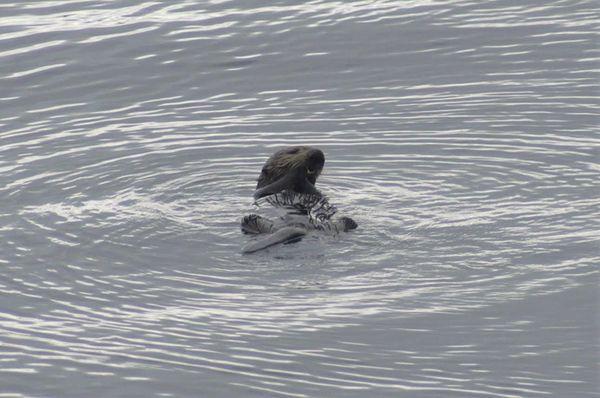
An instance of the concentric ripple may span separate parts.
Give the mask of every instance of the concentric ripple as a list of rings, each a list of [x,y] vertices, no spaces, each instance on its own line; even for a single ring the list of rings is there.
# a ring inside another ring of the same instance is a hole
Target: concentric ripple
[[[304,3],[216,1],[76,1],[11,2],[0,6],[0,387],[0,397],[80,396],[141,397],[255,396],[294,397],[592,397],[597,393],[598,280],[600,213],[597,5],[591,1],[314,1]],[[250,211],[272,216],[271,209],[253,206],[252,193],[262,164],[277,148],[300,144],[321,147],[327,158],[318,186],[343,213],[358,221],[359,230],[336,237],[315,233],[298,242],[251,255],[240,254],[249,237],[240,234],[239,219]]]

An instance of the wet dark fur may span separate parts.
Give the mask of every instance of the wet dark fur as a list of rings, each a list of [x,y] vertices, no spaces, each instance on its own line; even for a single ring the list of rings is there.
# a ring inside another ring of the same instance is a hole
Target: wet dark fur
[[[322,171],[325,161],[325,156],[321,150],[307,146],[296,146],[282,149],[273,154],[266,162],[261,171],[256,188],[255,199],[285,190],[290,190],[300,193],[319,194],[315,187],[316,181]]]

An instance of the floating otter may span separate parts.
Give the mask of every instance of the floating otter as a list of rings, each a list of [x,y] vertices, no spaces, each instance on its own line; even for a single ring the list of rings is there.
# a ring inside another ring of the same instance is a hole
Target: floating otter
[[[254,196],[255,200],[265,196],[277,193],[286,190],[290,190],[299,193],[320,195],[319,191],[314,186],[318,177],[321,173],[324,165],[325,159],[323,152],[318,149],[305,146],[297,146],[282,149],[273,154],[266,162],[261,171]]]
[[[261,171],[254,195],[256,201],[262,198],[273,206],[286,208],[287,213],[278,220],[273,221],[252,213],[241,220],[241,228],[244,233],[253,234],[268,234],[265,238],[252,242],[243,249],[243,253],[251,253],[279,243],[291,243],[299,241],[308,231],[313,229],[326,231],[336,234],[342,231],[347,231],[357,228],[357,224],[349,217],[333,218],[337,210],[315,187],[316,181],[323,169],[325,157],[321,150],[306,146],[297,146],[282,149],[273,154],[266,162]]]

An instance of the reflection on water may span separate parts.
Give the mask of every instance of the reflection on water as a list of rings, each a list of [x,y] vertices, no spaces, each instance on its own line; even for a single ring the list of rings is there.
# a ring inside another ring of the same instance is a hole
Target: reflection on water
[[[3,396],[266,396],[366,396],[465,397],[594,396],[597,391],[597,280],[599,212],[597,15],[593,1],[457,2],[412,1],[275,3],[216,1],[204,3],[125,0],[20,2],[0,5],[0,310],[0,378]],[[359,230],[337,237],[310,235],[301,242],[250,255],[240,254],[248,239],[239,232],[239,218],[252,210],[252,192],[263,161],[279,147],[304,144],[320,147],[328,159],[318,185],[342,212],[358,220]]]

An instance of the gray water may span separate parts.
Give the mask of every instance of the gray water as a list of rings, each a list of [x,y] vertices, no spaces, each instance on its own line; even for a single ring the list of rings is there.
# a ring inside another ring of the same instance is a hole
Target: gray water
[[[2,2],[0,8],[0,397],[598,397],[600,177],[598,4],[594,1],[493,0],[489,1],[225,1],[61,0]],[[251,197],[263,161],[280,147],[304,144],[322,148],[328,160],[318,186],[343,213],[360,223],[356,231],[336,237],[314,233],[298,243],[243,256],[240,249],[252,238],[240,234],[239,218],[256,210]]]

